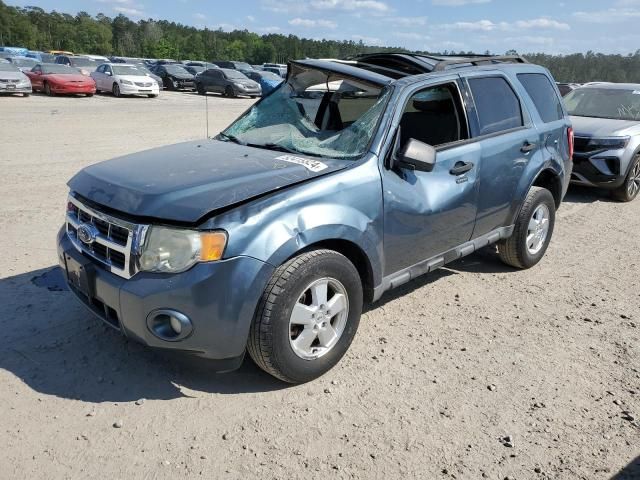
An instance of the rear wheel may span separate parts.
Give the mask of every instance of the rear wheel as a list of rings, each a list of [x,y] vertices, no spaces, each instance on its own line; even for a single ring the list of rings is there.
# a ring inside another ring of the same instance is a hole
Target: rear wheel
[[[112,92],[115,97],[120,97],[121,95],[120,89],[118,84],[116,83],[114,83],[112,87]]]
[[[539,187],[532,187],[529,192],[515,224],[514,232],[511,237],[498,244],[498,254],[503,262],[516,268],[525,269],[533,267],[542,259],[548,247],[553,233],[555,221],[555,201],[551,193],[546,189]]]
[[[612,196],[617,200],[623,202],[629,202],[635,199],[638,195],[640,191],[640,154],[634,157],[631,164],[631,168],[629,169],[629,173],[623,185],[617,189],[612,191]]]
[[[303,383],[319,377],[335,366],[347,351],[356,333],[362,310],[363,299],[362,284],[357,270],[349,260],[339,253],[329,250],[314,250],[293,258],[275,271],[265,290],[251,326],[248,343],[248,352],[257,365],[271,375],[290,383]]]

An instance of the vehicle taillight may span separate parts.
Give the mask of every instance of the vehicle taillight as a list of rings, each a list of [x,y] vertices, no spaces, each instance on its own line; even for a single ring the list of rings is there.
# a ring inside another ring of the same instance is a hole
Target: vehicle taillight
[[[572,127],[567,128],[567,135],[568,145],[569,155],[570,159],[572,159],[574,154],[574,132]]]

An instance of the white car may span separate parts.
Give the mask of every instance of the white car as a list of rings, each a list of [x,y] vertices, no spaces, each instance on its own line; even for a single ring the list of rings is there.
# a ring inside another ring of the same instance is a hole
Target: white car
[[[158,96],[160,89],[158,83],[139,67],[131,64],[114,64],[106,63],[99,66],[91,75],[96,84],[96,88],[97,92],[104,91],[108,91],[112,92],[114,96],[119,97],[122,95],[146,95],[153,98]]]

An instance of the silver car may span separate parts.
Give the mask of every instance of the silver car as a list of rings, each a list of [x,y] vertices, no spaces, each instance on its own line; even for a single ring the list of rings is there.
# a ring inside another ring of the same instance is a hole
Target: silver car
[[[637,197],[640,190],[640,84],[591,83],[569,93],[564,99],[573,124],[574,134],[574,163],[572,183],[609,189],[616,200],[628,202]]]
[[[0,94],[9,94],[22,93],[25,97],[32,93],[32,87],[30,79],[16,66],[11,63],[0,63]]]

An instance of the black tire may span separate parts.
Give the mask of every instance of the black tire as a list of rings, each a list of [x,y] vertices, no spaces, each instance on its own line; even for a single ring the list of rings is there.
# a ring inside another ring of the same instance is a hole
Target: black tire
[[[28,93],[23,93],[23,97],[25,97],[25,98],[30,96],[30,94]]]
[[[44,91],[47,96],[55,96],[55,93],[51,90],[50,86],[46,81],[44,84]]]
[[[619,187],[611,192],[613,198],[621,202],[629,202],[635,199],[638,195],[640,191],[640,153],[634,157],[631,163],[628,174],[623,184]]]
[[[151,98],[156,98],[159,96],[156,94],[149,94],[148,97]]]
[[[114,82],[113,86],[112,87],[112,92],[115,97],[120,97],[121,95],[120,89],[117,83]]]
[[[318,378],[335,366],[347,351],[356,333],[359,324],[363,303],[362,283],[356,268],[346,257],[332,250],[314,250],[297,256],[280,266],[273,274],[263,294],[250,329],[247,348],[251,357],[260,368],[277,378],[290,383],[303,383]],[[303,296],[308,286],[315,281],[326,278],[337,279],[344,288],[348,301],[348,310],[343,331],[336,343],[322,356],[310,360],[302,358],[295,353],[290,341],[292,332],[289,322],[293,308]]]
[[[197,84],[196,89],[197,93],[200,95],[206,95],[206,91],[203,85],[201,84]]]
[[[229,97],[230,98],[234,98],[237,96],[234,89],[229,84],[225,89],[225,96]]]
[[[545,253],[551,240],[554,228],[556,210],[555,201],[550,191],[544,188],[538,187],[532,187],[528,193],[524,203],[518,216],[515,223],[515,228],[511,237],[498,243],[498,254],[501,260],[508,265],[521,269],[527,269],[533,267],[541,260]],[[548,216],[548,229],[542,245],[539,250],[532,253],[528,246],[529,225],[539,208],[546,205]]]
[[[93,97],[94,95],[93,93],[90,93],[86,94],[86,97]]]

